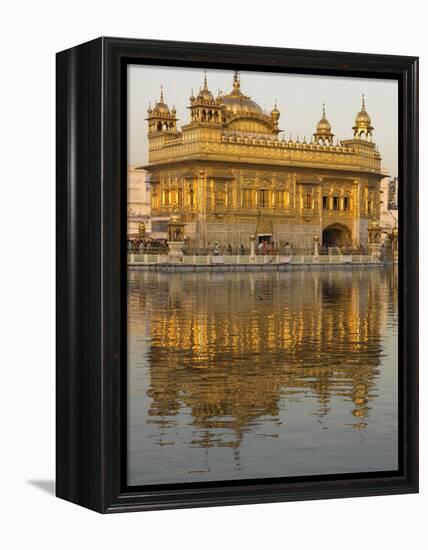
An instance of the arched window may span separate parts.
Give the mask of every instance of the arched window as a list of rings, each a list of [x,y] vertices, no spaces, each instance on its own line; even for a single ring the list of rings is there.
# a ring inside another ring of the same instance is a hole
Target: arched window
[[[350,210],[350,197],[346,196],[345,196],[343,200],[343,210],[347,211]]]
[[[333,199],[333,210],[338,210],[340,209],[339,200],[339,196],[334,196]]]

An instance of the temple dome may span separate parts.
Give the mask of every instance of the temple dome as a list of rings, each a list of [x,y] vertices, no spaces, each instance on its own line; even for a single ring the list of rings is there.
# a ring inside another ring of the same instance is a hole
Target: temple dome
[[[169,114],[170,112],[169,107],[163,102],[157,102],[154,108],[154,110],[161,114]]]
[[[327,135],[331,134],[331,126],[325,115],[325,111],[323,108],[323,115],[321,119],[319,121],[316,127],[316,133],[322,135]]]
[[[170,110],[168,106],[164,101],[163,91],[163,87],[161,87],[161,90],[160,99],[155,105],[153,110],[158,114],[162,115],[166,115],[170,114]]]
[[[204,88],[199,92],[198,97],[197,95],[198,100],[209,101],[214,101],[214,99],[213,95],[209,90]]]
[[[363,125],[370,126],[371,124],[371,119],[364,107],[357,115],[355,121],[355,125],[358,126],[365,126]]]
[[[360,138],[364,136],[367,138],[371,138],[373,130],[371,118],[367,112],[365,108],[365,100],[363,94],[362,99],[362,105],[361,109],[357,114],[353,128],[354,136]]]
[[[208,89],[206,71],[205,72],[204,81],[204,85],[202,89],[201,88],[199,92],[197,98],[198,101],[207,102],[214,102],[214,97],[210,90]]]
[[[325,104],[323,104],[323,109],[321,118],[317,124],[315,133],[313,134],[314,142],[318,144],[325,144],[332,145],[334,135],[332,133],[331,125],[326,117],[325,110]]]
[[[233,91],[230,93],[221,97],[221,101],[224,106],[226,111],[234,115],[254,113],[264,114],[262,108],[253,100],[250,97],[243,95],[240,89],[240,84],[237,73],[235,73],[233,85]]]

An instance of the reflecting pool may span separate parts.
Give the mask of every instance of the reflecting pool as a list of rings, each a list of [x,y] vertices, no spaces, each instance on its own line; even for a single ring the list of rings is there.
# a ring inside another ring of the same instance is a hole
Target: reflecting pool
[[[398,443],[397,370],[398,288],[396,270],[383,268],[321,271],[267,272],[225,272],[177,273],[128,271],[128,484],[135,485],[245,479],[269,477],[394,470],[398,467]]]

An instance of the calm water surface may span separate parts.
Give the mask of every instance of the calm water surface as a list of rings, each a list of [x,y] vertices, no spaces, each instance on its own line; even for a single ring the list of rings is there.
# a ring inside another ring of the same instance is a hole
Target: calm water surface
[[[129,308],[128,331],[128,481],[131,485],[374,471],[398,469],[397,355],[398,293],[396,271],[384,269],[365,270],[228,273],[180,273],[128,272],[128,298]]]

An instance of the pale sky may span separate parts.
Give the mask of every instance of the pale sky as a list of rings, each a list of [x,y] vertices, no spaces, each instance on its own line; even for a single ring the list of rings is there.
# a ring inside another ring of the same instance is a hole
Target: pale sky
[[[301,142],[304,137],[309,141],[322,114],[322,103],[326,104],[326,116],[332,127],[332,131],[339,140],[352,138],[355,117],[361,106],[361,95],[365,94],[366,109],[370,116],[375,130],[373,140],[378,146],[382,159],[382,169],[388,170],[391,176],[397,176],[398,150],[398,82],[393,80],[267,73],[240,71],[241,91],[257,102],[263,110],[271,111],[276,99],[280,115],[279,125],[288,141],[290,133],[295,140],[298,134]],[[195,97],[203,83],[204,73],[203,69],[130,65],[128,69],[128,165],[142,165],[147,163],[147,110],[150,101],[153,105],[159,98],[161,84],[164,89],[164,99],[171,109],[174,104],[177,111],[178,127],[189,122],[189,98],[193,87]],[[208,86],[215,97],[220,90],[226,93],[232,91],[233,71],[209,69],[207,73]]]

